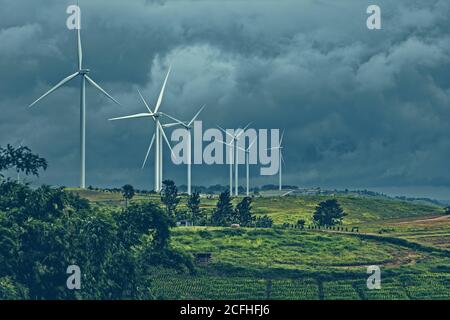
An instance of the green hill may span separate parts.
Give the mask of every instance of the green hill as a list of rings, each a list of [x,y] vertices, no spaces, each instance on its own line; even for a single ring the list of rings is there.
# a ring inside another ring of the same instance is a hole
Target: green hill
[[[254,214],[270,216],[274,222],[274,229],[204,227],[180,227],[172,229],[171,246],[189,254],[208,252],[212,255],[208,265],[198,265],[197,274],[176,273],[176,270],[158,269],[151,272],[152,290],[158,298],[165,299],[422,299],[426,298],[449,299],[450,269],[450,253],[448,249],[450,222],[442,207],[379,197],[340,194],[336,195],[275,196],[254,198],[252,205]],[[328,230],[282,228],[283,224],[294,224],[300,219],[306,220],[308,226],[317,203],[335,197],[348,215],[344,219],[344,227],[359,226],[360,233]],[[109,211],[125,206],[120,192],[105,192],[89,190],[70,189],[74,192]],[[378,265],[382,270],[382,289],[375,291],[366,289],[367,269],[368,265]],[[216,205],[217,198],[201,197],[201,208],[210,214]],[[160,197],[156,194],[139,194],[131,201],[138,202],[152,201],[160,204]],[[187,197],[183,196],[178,210],[185,210]],[[235,205],[239,199],[232,199]]]

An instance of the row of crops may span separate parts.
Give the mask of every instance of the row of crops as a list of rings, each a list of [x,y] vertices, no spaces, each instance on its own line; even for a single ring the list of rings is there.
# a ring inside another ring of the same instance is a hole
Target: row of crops
[[[182,300],[186,299],[201,300],[215,299],[222,300],[234,299],[238,300],[255,299],[309,300],[322,299],[331,300],[335,299],[342,300],[372,299],[379,300],[436,299],[450,300],[450,274],[441,273],[437,274],[413,274],[403,275],[393,278],[382,279],[380,290],[368,290],[365,280],[344,280],[320,282],[313,278],[293,279],[257,279],[249,277],[231,277],[202,275],[194,276],[161,271],[153,273],[151,290],[157,299],[169,299]]]

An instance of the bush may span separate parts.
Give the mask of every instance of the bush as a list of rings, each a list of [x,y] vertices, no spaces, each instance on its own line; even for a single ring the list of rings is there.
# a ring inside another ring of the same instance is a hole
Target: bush
[[[261,216],[257,218],[256,217],[255,223],[255,227],[262,228],[271,228],[273,224],[273,220],[269,217],[266,215],[262,216]]]

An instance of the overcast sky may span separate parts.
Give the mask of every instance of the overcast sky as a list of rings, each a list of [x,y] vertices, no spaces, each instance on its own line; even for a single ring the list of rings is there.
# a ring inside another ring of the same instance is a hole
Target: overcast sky
[[[285,128],[284,183],[329,188],[372,188],[450,199],[450,2],[446,0],[424,0],[368,1],[363,0],[227,1],[143,1],[81,0],[84,61],[93,78],[122,103],[117,106],[87,86],[87,186],[120,186],[126,183],[149,189],[153,187],[153,162],[144,170],[140,169],[153,129],[153,123],[148,119],[125,122],[108,122],[110,117],[145,111],[135,89],[140,89],[151,105],[155,103],[168,66],[173,65],[161,110],[188,121],[203,103],[208,105],[201,117],[204,127],[224,126],[233,129],[253,120],[253,128]],[[66,28],[66,7],[76,1],[46,0],[0,0],[0,145],[22,141],[48,160],[49,167],[36,183],[75,186],[79,183],[79,80],[72,82],[30,109],[26,106],[76,68],[76,33]],[[193,184],[228,183],[228,166],[193,166]],[[382,30],[368,30],[366,9],[369,4],[378,4],[382,11]],[[186,167],[171,165],[167,160],[163,178],[175,179],[178,184],[186,184]],[[259,169],[254,165],[252,172],[254,184],[277,183],[277,177],[259,177]],[[242,165],[241,185],[245,183]]]

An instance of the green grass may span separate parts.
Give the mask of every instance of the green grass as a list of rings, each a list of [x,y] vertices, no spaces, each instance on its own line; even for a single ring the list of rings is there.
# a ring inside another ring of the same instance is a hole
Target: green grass
[[[430,215],[443,214],[443,209],[437,206],[413,203],[402,201],[359,196],[335,196],[337,197],[308,195],[299,197],[287,197],[281,198],[277,197],[267,198],[256,198],[253,205],[255,214],[267,214],[273,219],[275,224],[289,223],[294,224],[300,219],[304,219],[307,223],[311,222],[313,212],[319,202],[332,198],[337,199],[348,216],[344,220],[344,224],[349,225],[359,225],[371,222],[379,222],[386,219],[409,218]]]
[[[334,196],[310,196],[296,197],[256,197],[253,202],[253,212],[258,215],[267,214],[273,219],[276,227],[269,229],[238,229],[211,227],[181,227],[172,229],[171,246],[188,253],[211,252],[212,260],[208,267],[199,267],[196,275],[174,273],[169,270],[156,270],[150,276],[152,280],[151,292],[159,299],[385,299],[450,299],[450,219],[444,218],[442,208],[434,205],[420,204],[383,198],[348,195],[339,195],[335,197],[348,215],[344,218],[344,227],[358,226],[361,233],[348,234],[325,231],[289,229],[278,228],[285,223],[295,224],[300,218],[310,223],[315,205]],[[124,206],[121,194],[71,189],[105,210],[116,210]],[[366,285],[368,265],[379,265],[382,271],[381,290],[369,290]],[[159,194],[145,195],[139,194],[132,201],[137,202],[151,201],[161,205]],[[217,199],[201,198],[201,208],[210,214],[214,209]],[[183,196],[178,210],[185,210],[187,198]],[[239,199],[232,199],[235,205]]]
[[[188,252],[212,252],[212,263],[231,264],[249,269],[260,270],[270,268],[301,270],[314,270],[325,268],[358,267],[373,264],[384,264],[395,261],[407,255],[407,249],[387,243],[382,243],[349,235],[302,231],[295,229],[288,230],[280,229],[250,229],[208,228],[198,227],[196,228],[175,228],[172,233],[172,247]]]

